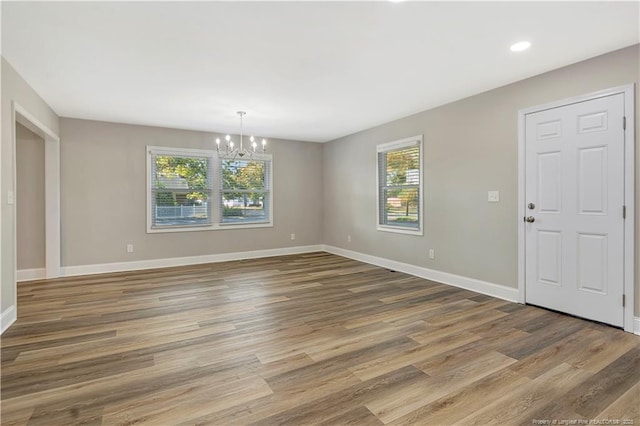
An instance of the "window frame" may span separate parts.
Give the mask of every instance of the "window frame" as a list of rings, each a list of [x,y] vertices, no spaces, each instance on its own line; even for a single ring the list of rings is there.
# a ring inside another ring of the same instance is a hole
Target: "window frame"
[[[217,190],[217,204],[213,207],[217,208],[218,218],[218,226],[225,229],[234,228],[241,228],[265,226],[272,226],[273,218],[273,159],[271,154],[255,153],[247,159],[230,156],[219,156],[216,163],[217,165],[216,176],[222,177],[222,160],[228,160],[249,161],[253,160],[264,161],[266,170],[265,173],[265,191],[251,191],[254,192],[264,192],[265,198],[267,216],[266,220],[243,222],[223,222],[223,194],[226,192],[237,192],[239,191],[224,190],[222,180],[218,181],[216,186]]]
[[[146,230],[147,234],[157,233],[190,232],[258,228],[273,227],[273,159],[271,154],[253,154],[251,158],[263,160],[268,162],[267,177],[269,183],[268,194],[268,220],[242,223],[222,223],[221,183],[218,177],[221,172],[221,161],[228,158],[218,154],[216,150],[154,146],[147,145],[146,150]],[[209,161],[209,172],[211,176],[210,211],[211,223],[207,225],[190,224],[186,225],[174,225],[162,227],[153,227],[153,216],[152,201],[153,191],[151,186],[153,182],[152,175],[154,168],[153,159],[154,155],[207,157]]]
[[[376,145],[376,228],[379,231],[409,235],[424,236],[424,184],[423,180],[424,172],[424,153],[423,134],[406,138]],[[418,228],[410,228],[385,224],[381,220],[381,202],[382,188],[387,186],[381,181],[380,170],[380,154],[395,151],[416,146],[418,146],[419,152],[419,171],[418,194]]]

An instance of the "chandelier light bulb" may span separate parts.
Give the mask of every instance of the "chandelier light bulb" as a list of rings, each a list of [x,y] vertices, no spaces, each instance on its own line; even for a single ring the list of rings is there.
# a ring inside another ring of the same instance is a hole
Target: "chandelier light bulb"
[[[253,143],[255,139],[254,136],[250,136],[250,141]]]
[[[229,142],[231,138],[230,135],[227,134],[225,137],[225,139],[228,143]]]
[[[234,145],[233,141],[231,141],[229,142],[229,146],[232,150],[234,146]]]

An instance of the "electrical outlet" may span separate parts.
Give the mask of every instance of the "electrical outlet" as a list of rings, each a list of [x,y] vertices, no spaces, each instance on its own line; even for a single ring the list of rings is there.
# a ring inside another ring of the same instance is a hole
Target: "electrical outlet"
[[[296,235],[295,233],[291,233],[290,236],[290,240],[293,241],[296,239]]]
[[[350,243],[352,239],[351,236],[352,235],[347,235],[347,242]]]
[[[429,259],[435,259],[435,250],[433,249],[429,249]]]
[[[488,191],[488,202],[499,202],[499,191],[495,190],[491,191]]]
[[[14,194],[14,192],[13,191],[9,191],[7,194],[7,202],[9,205],[13,205],[15,201]]]
[[[126,249],[128,254],[129,253],[133,253],[134,249],[134,248],[133,244],[127,244]]]

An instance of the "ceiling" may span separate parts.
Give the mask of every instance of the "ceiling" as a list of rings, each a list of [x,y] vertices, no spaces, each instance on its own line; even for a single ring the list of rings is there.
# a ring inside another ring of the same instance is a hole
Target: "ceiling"
[[[60,116],[228,133],[238,131],[237,110],[246,110],[245,132],[267,137],[323,142],[639,42],[639,2],[630,2],[258,2],[2,2],[2,54]],[[508,46],[526,38],[533,46],[525,52],[512,53]]]

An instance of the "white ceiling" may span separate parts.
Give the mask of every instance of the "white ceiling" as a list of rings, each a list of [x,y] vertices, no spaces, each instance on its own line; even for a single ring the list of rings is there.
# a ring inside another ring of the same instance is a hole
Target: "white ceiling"
[[[402,2],[12,2],[2,1],[2,54],[60,116],[221,132],[238,132],[237,110],[246,110],[245,130],[261,136],[324,142],[477,93],[639,42],[639,2]],[[513,42],[530,39],[533,48],[515,55],[508,48]]]

